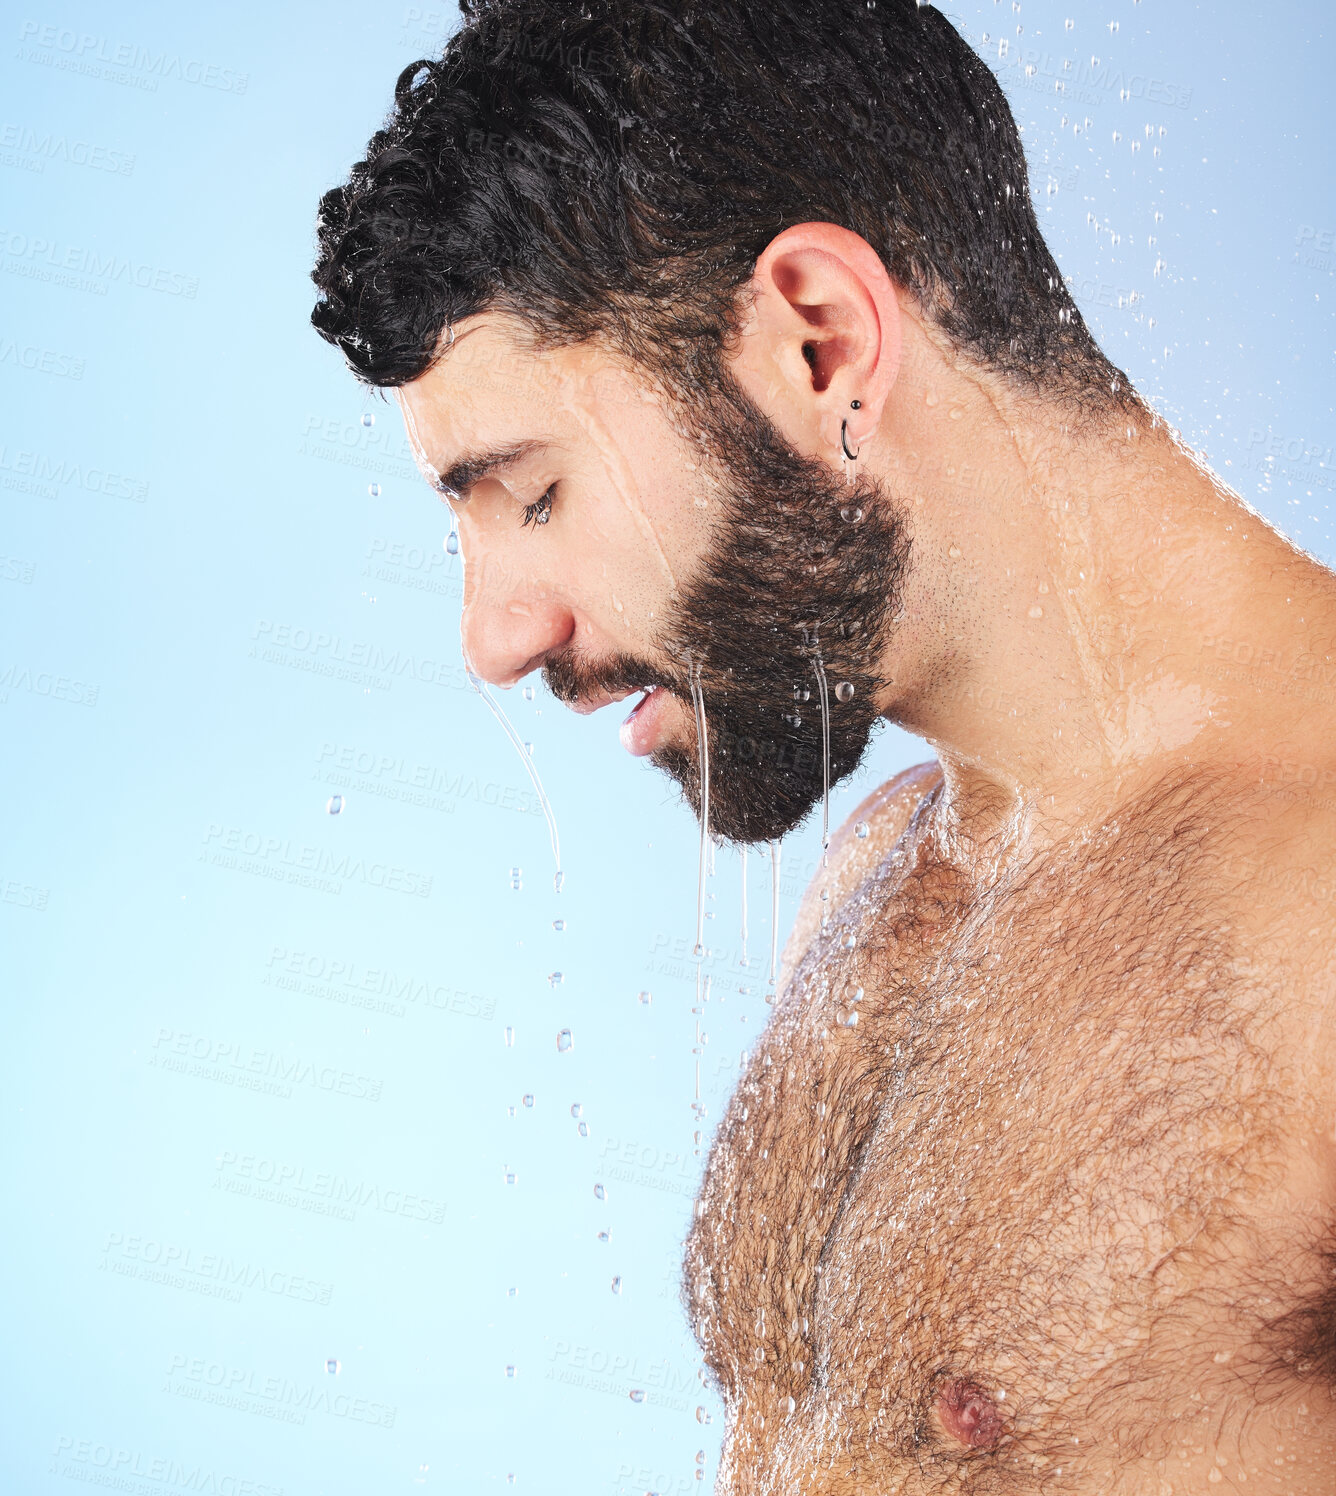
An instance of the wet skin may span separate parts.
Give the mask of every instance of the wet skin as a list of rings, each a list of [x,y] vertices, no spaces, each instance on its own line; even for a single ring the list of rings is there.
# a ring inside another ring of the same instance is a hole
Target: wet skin
[[[913,564],[884,652],[879,710],[929,742],[937,759],[878,790],[835,838],[790,937],[779,1001],[715,1138],[685,1256],[684,1296],[729,1413],[717,1490],[728,1495],[1068,1491],[1076,1493],[1336,1492],[1336,591],[1336,576],[1291,546],[1210,476],[1145,409],[1088,419],[1014,389],[960,359],[842,229],[806,224],[779,236],[757,263],[757,302],[731,367],[796,450],[837,460],[840,415],[861,399],[853,446],[913,521]],[[699,451],[633,369],[589,346],[534,355],[499,317],[469,318],[447,360],[400,393],[423,468],[442,471],[462,449],[542,436],[548,450],[477,486],[458,509],[465,573],[464,647],[481,675],[507,686],[564,649],[592,667],[617,654],[669,673],[660,629],[710,540],[717,488]],[[634,752],[696,745],[690,701],[664,690],[626,735]],[[523,515],[557,481],[548,523],[524,526]]]
[[[980,844],[952,819],[936,764],[910,771],[859,808],[868,838],[844,829],[833,844],[825,927],[815,884],[789,946],[786,985],[712,1148],[686,1255],[685,1298],[730,1412],[718,1490],[741,1495],[970,1492],[1191,1493],[1222,1489],[1315,1496],[1336,1489],[1332,1266],[1333,1096],[1330,1067],[1313,1055],[1336,976],[1331,938],[1333,810],[1278,798],[1275,768],[1259,761],[1255,775],[1171,775],[1106,820],[1027,844]]]

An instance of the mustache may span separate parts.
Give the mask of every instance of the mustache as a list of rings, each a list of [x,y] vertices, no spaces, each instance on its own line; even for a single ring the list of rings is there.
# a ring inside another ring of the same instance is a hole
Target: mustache
[[[597,664],[584,662],[574,650],[566,649],[549,657],[541,672],[545,685],[555,698],[570,706],[580,699],[607,693],[613,694],[657,687],[689,698],[690,688],[685,677],[678,677],[625,655],[618,655]]]

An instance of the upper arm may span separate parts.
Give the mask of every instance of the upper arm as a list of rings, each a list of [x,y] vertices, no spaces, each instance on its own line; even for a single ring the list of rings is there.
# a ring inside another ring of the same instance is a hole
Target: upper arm
[[[934,760],[908,768],[876,788],[863,800],[830,839],[826,866],[819,866],[804,895],[783,953],[782,972],[790,974],[820,929],[823,906],[833,916],[900,839],[922,798],[941,780],[941,766]],[[867,835],[861,838],[856,830],[861,823],[867,826]],[[826,901],[821,900],[822,890],[829,892]]]

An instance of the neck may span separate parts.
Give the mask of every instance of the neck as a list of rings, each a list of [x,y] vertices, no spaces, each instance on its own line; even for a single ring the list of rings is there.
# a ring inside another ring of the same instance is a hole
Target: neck
[[[924,359],[878,434],[877,449],[894,454],[873,471],[908,509],[913,539],[911,570],[884,661],[885,715],[934,745],[944,769],[948,802],[999,823],[1037,817],[1067,821],[1105,813],[1137,788],[1182,765],[1228,767],[1277,756],[1315,765],[1327,757],[1336,719],[1336,578],[1289,542],[1203,468],[1158,419],[1142,407],[1079,421],[1055,405],[1017,397],[996,379]]]

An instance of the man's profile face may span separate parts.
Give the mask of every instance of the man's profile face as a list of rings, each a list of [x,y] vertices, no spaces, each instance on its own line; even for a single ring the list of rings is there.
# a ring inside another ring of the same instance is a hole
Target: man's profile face
[[[880,673],[890,621],[909,552],[901,509],[874,481],[849,479],[790,447],[722,366],[713,397],[675,398],[607,351],[588,343],[537,354],[512,318],[486,312],[459,324],[453,347],[435,367],[398,391],[410,440],[429,479],[454,484],[464,578],[463,647],[472,670],[493,683],[507,687],[538,666],[556,697],[582,712],[634,696],[621,741],[674,777],[699,815],[702,783],[697,704],[706,727],[710,830],[717,836],[746,843],[780,836],[803,819],[832,783],[855,768],[869,741],[887,685]],[[512,459],[479,477],[455,466],[467,455],[509,452]]]

